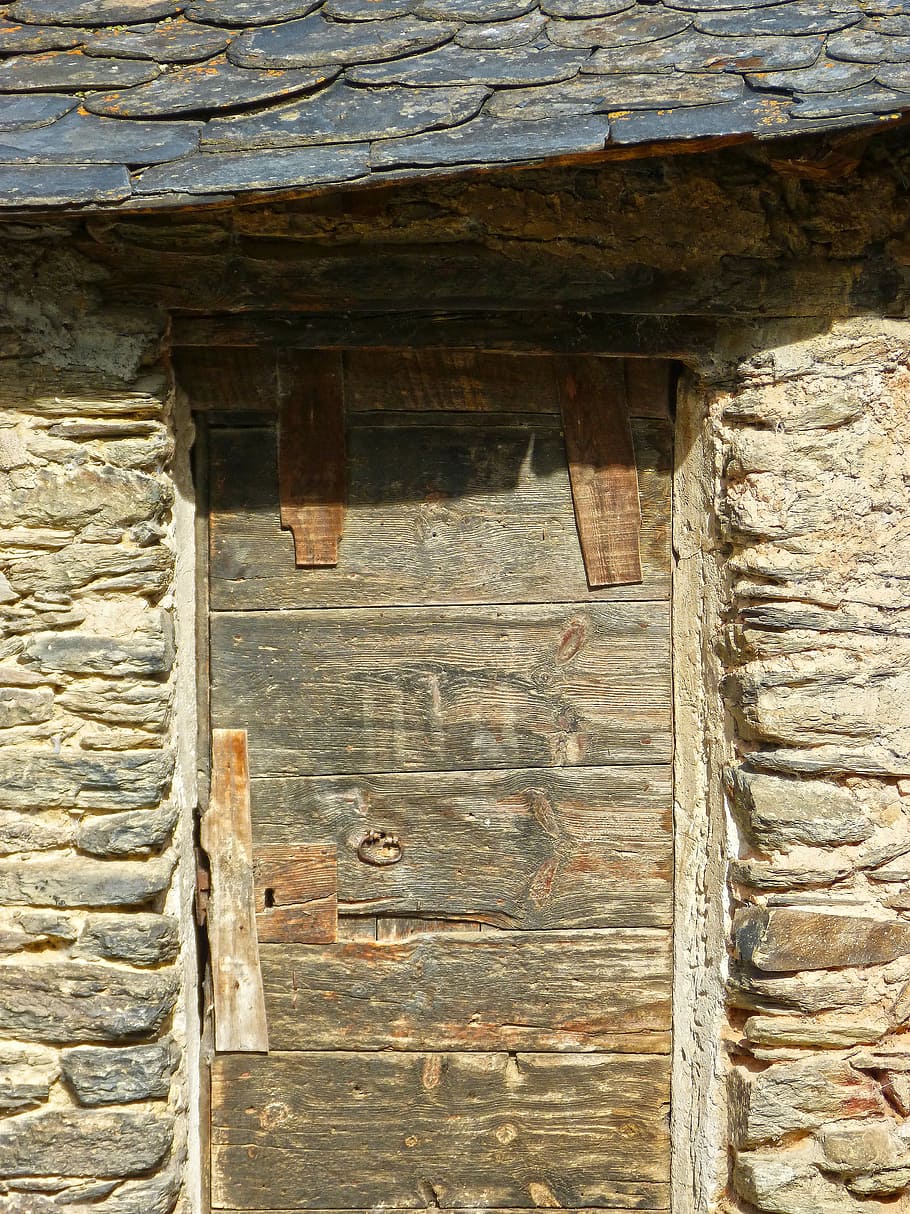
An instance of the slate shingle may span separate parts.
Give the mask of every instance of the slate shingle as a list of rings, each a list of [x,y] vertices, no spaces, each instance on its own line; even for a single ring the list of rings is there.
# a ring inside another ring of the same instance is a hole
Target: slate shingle
[[[72,110],[52,124],[14,132],[0,133],[0,162],[19,161],[24,162],[144,165],[175,160],[192,152],[199,143],[201,125],[193,123],[122,122]]]
[[[872,63],[905,62],[910,60],[910,36],[892,36],[868,29],[861,28],[850,30],[829,39],[827,47],[828,54],[834,58],[857,62]]]
[[[10,20],[38,23],[74,25],[90,27],[113,27],[119,25],[145,23],[177,14],[182,7],[180,0],[19,0],[6,10]]]
[[[509,122],[481,117],[458,128],[405,139],[382,140],[373,144],[372,166],[377,169],[416,166],[426,167],[494,163],[527,163],[547,157],[602,150],[609,135],[610,125],[606,117],[575,118],[550,122]]]
[[[394,18],[385,21],[349,23],[327,21],[318,13],[299,21],[293,21],[244,34],[231,45],[229,56],[234,63],[246,67],[279,68],[370,63],[411,55],[439,45],[451,39],[457,30],[457,26],[410,17]]]
[[[320,0],[195,0],[185,6],[185,15],[195,21],[222,26],[261,26],[306,16],[319,7]]]
[[[91,166],[79,165],[39,166],[23,164],[0,164],[0,197],[5,207],[61,207],[99,203],[115,203],[129,198],[131,191],[129,176],[125,168],[117,166]]]
[[[535,40],[545,33],[548,18],[542,13],[536,10],[523,17],[489,24],[468,24],[455,36],[455,42],[459,45],[467,48],[480,50],[505,49],[526,45]]]
[[[575,48],[618,47],[652,43],[680,33],[688,28],[692,23],[690,16],[672,12],[656,7],[637,14],[624,14],[586,20],[553,19],[548,28],[548,37],[554,44]],[[642,53],[642,64],[646,62]]]
[[[555,85],[498,91],[485,108],[487,115],[503,118],[538,120],[573,115],[636,109],[660,109],[734,102],[742,97],[745,87],[741,78],[721,75],[675,73],[671,75],[632,75],[602,76],[586,75]]]
[[[135,85],[150,81],[160,74],[160,68],[156,64],[126,60],[90,57],[79,51],[61,51],[32,56],[23,55],[10,58],[0,63],[0,92],[28,92],[101,89]]]
[[[61,26],[26,25],[4,22],[0,22],[0,55],[17,54],[70,49],[83,45],[88,36],[87,32],[77,28]]]
[[[369,171],[369,146],[359,144],[240,154],[199,153],[173,164],[154,167],[144,172],[134,185],[139,195],[167,192],[196,194],[306,187],[352,181],[366,176]]]
[[[744,14],[741,10],[727,10],[699,14],[695,21],[696,28],[703,32],[735,36],[755,34],[778,35],[793,35],[823,33],[842,30],[859,22],[863,15],[859,8],[838,8],[826,3],[810,3],[795,0]]]
[[[179,18],[152,25],[129,26],[101,33],[95,33],[85,42],[84,49],[87,55],[119,58],[142,59],[163,64],[192,62],[210,58],[224,51],[232,39],[232,33]]]
[[[0,131],[16,130],[33,127],[48,125],[75,108],[79,99],[73,96],[49,94],[25,94],[5,97],[0,105]]]
[[[567,79],[576,74],[587,58],[586,52],[572,51],[546,45],[534,45],[503,51],[474,51],[455,45],[429,53],[388,63],[360,67],[348,70],[347,78],[357,83],[368,84],[395,83],[430,86],[471,84],[509,86],[554,82]]]

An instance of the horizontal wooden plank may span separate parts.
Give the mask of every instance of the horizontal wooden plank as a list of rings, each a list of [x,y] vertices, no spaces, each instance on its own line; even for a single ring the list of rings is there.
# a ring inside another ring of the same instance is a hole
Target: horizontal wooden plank
[[[389,1051],[374,1054],[322,1052],[274,1055],[266,1059],[237,1056],[217,1057],[213,1070],[213,1205],[298,1209],[425,1208],[432,1205],[474,1208],[539,1206],[665,1208],[669,1175],[668,1127],[669,1059],[661,1056],[586,1054],[412,1054]]]
[[[433,603],[653,600],[668,598],[670,581],[669,526],[673,436],[668,422],[639,421],[633,427],[642,512],[642,584],[590,591],[576,533],[563,440],[558,417],[398,416],[360,415],[351,419],[348,436],[349,498],[338,567],[330,571],[295,569],[293,539],[279,527],[275,431],[212,428],[210,562],[213,610]]]
[[[480,921],[511,929],[586,928],[621,926],[666,927],[671,921],[672,847],[670,767],[573,769],[253,779],[251,788],[255,850],[275,844],[292,845],[300,839],[337,846],[339,911],[342,915],[375,914]],[[357,846],[371,828],[397,834],[403,846],[402,862],[378,868],[357,858]]]
[[[331,943],[337,939],[337,867],[335,847],[291,842],[278,845],[257,845],[252,853],[256,904],[256,931],[259,943]],[[309,837],[309,831],[300,831],[297,837]]]
[[[255,411],[260,414],[273,413],[277,408],[277,362],[275,349],[239,348],[206,348],[175,350],[173,354],[175,378],[179,387],[185,392],[194,411],[227,410]]]
[[[218,1209],[218,1214],[293,1214],[290,1210],[259,1209],[253,1210],[245,1206],[243,1210],[219,1206],[212,1209]],[[575,1210],[574,1214],[627,1214],[630,1206],[613,1206],[608,1207],[589,1207]],[[484,1214],[539,1214],[539,1208],[521,1209],[512,1208],[507,1211],[485,1209]],[[638,1214],[663,1214],[670,1208],[665,1205],[659,1208],[653,1207],[645,1209],[639,1206],[634,1207]],[[375,1214],[374,1210],[364,1210],[357,1211],[324,1211],[324,1214]],[[383,1214],[397,1214],[396,1210],[389,1207],[383,1207]],[[455,1209],[441,1209],[440,1214],[456,1214]]]
[[[272,1050],[331,1049],[597,1051],[641,1054],[669,1052],[670,1008],[670,933],[664,930],[610,929],[597,932],[470,932],[415,935],[401,941],[355,942],[326,945],[261,945],[261,962]]]
[[[218,727],[248,728],[252,772],[257,776],[564,766],[602,766],[668,762],[671,754],[669,623],[666,604],[602,603],[578,606],[364,609],[343,611],[218,613],[211,618],[212,716]]]

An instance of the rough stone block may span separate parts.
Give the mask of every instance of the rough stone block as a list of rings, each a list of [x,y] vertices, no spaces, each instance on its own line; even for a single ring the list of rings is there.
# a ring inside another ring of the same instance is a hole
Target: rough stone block
[[[910,953],[910,922],[899,920],[882,920],[858,915],[836,914],[797,909],[748,907],[737,912],[734,919],[734,938],[737,955],[760,970],[772,972],[788,972],[886,963]]]
[[[169,1152],[173,1135],[173,1119],[165,1113],[138,1107],[134,1109],[97,1111],[57,1109],[28,1113],[0,1125],[0,1174],[6,1177],[37,1175],[112,1177],[135,1176],[156,1167]]]
[[[0,964],[0,1032],[23,1040],[59,1043],[121,1041],[156,1033],[173,1009],[179,985],[177,975],[172,971],[129,970],[72,961],[23,966],[8,962]]]
[[[812,1147],[800,1146],[792,1149],[742,1152],[736,1157],[733,1170],[733,1182],[735,1190],[756,1208],[769,1214],[895,1214],[894,1206],[876,1201],[862,1201],[852,1195],[839,1181],[829,1178],[819,1171]]]
[[[731,1006],[758,1011],[775,1012],[782,1009],[805,1014],[839,1010],[857,1011],[866,1007],[870,998],[868,979],[861,970],[812,971],[773,975],[768,975],[734,959],[731,964],[727,987],[727,996]]]
[[[82,823],[76,834],[76,844],[79,849],[98,855],[119,856],[136,855],[159,851],[169,843],[176,821],[176,810],[169,807],[161,810],[141,811],[90,817]],[[0,816],[0,830],[2,830],[2,816]]]
[[[126,809],[156,806],[161,801],[169,785],[173,769],[173,754],[169,751],[146,750],[119,752],[97,752],[90,755],[70,753],[55,754],[49,747],[10,747],[0,751],[0,809],[41,810],[48,808]]]
[[[21,523],[36,526],[83,528],[94,522],[125,528],[144,520],[161,520],[172,505],[172,492],[166,482],[143,473],[116,469],[109,466],[85,464],[74,467],[40,468],[5,475],[9,482],[0,496],[0,526],[14,526]]]
[[[137,966],[154,966],[175,960],[179,950],[179,933],[177,920],[169,916],[149,912],[131,913],[89,914],[73,951],[77,956],[114,961],[125,961]]]
[[[52,717],[54,712],[54,697],[52,688],[47,685],[35,688],[21,687],[0,687],[0,728],[7,728],[13,726],[46,721]]]
[[[122,543],[73,543],[57,553],[11,557],[5,562],[4,567],[14,590],[20,594],[56,592],[69,593],[90,586],[94,589],[103,588],[115,583],[119,588],[139,594],[157,593],[172,575],[174,557],[170,549],[161,544],[141,547]]]
[[[123,1103],[166,1098],[169,1091],[172,1068],[171,1051],[165,1043],[116,1049],[101,1047],[83,1047],[64,1051],[61,1060],[63,1073],[80,1103],[86,1106]]]
[[[37,1045],[23,1045],[7,1044],[0,1047],[0,1111],[10,1113],[41,1105],[47,1101],[51,1086],[61,1073],[56,1052]]]
[[[0,810],[0,855],[7,855],[19,852],[48,850],[68,846],[72,841],[74,829],[72,822],[64,815],[56,814],[28,815],[11,811]]]
[[[790,779],[738,770],[731,776],[734,809],[743,826],[760,847],[777,850],[796,845],[833,846],[859,843],[871,835],[875,826],[862,805],[849,790],[830,781]]]
[[[152,371],[130,383],[117,384],[113,378],[99,377],[83,370],[50,370],[32,361],[11,360],[5,360],[0,370],[0,396],[5,408],[46,417],[77,417],[81,419],[96,417],[159,417],[169,394],[166,375]]]
[[[744,1026],[744,1035],[749,1042],[759,1045],[781,1047],[799,1046],[820,1049],[838,1049],[865,1043],[874,1043],[886,1033],[889,1027],[888,1021],[881,1017],[825,1019],[808,1016],[753,1016],[748,1018]]]
[[[0,903],[66,907],[93,907],[135,905],[147,902],[168,889],[175,862],[173,855],[144,861],[90,859],[82,857],[63,856],[59,858],[0,860]]]
[[[910,1166],[886,1169],[854,1178],[848,1180],[848,1189],[860,1199],[879,1196],[887,1198],[902,1193],[910,1187]],[[857,1214],[861,1214],[867,1208],[865,1203],[858,1208]]]
[[[736,1145],[741,1148],[753,1148],[777,1141],[793,1131],[816,1129],[833,1120],[886,1114],[887,1107],[878,1085],[870,1076],[854,1070],[844,1057],[819,1055],[793,1062],[775,1063],[755,1074],[737,1068],[731,1073],[729,1086],[731,1131]]]
[[[167,613],[155,613],[147,628],[123,638],[75,633],[45,633],[34,636],[27,641],[21,657],[23,663],[42,672],[76,674],[103,674],[109,677],[143,676],[148,677],[166,676],[170,672],[174,655],[172,627]]]
[[[817,1136],[824,1158],[825,1169],[841,1175],[853,1177],[903,1163],[901,1156],[905,1154],[903,1146],[895,1136],[893,1122],[882,1120],[847,1121],[823,1126]]]
[[[117,682],[99,678],[85,678],[75,682],[60,695],[59,704],[70,712],[112,725],[137,726],[151,732],[163,732],[167,728],[173,691],[168,685],[148,682]]]

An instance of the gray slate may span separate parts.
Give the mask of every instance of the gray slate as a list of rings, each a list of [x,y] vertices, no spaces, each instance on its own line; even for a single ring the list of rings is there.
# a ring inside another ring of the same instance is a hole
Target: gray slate
[[[75,48],[83,44],[86,39],[86,33],[82,30],[58,26],[41,26],[4,23],[0,24],[0,54],[32,53]]]
[[[136,182],[136,193],[143,195],[171,192],[204,193],[303,187],[355,180],[369,173],[369,150],[367,145],[355,144],[342,147],[324,147],[239,154],[200,153],[173,165],[152,167]]]
[[[61,94],[37,94],[7,97],[0,106],[0,132],[45,126],[55,121],[75,108],[79,102],[77,98]]]
[[[655,75],[583,76],[552,86],[504,90],[497,93],[486,106],[485,113],[500,118],[522,118],[536,120],[556,116],[637,109],[660,109],[738,101],[744,90],[744,83],[737,77],[677,73],[666,76]]]
[[[0,132],[0,161],[44,162],[77,161],[83,164],[150,164],[173,160],[186,155],[195,149],[199,141],[200,125],[192,123],[123,122],[78,112],[70,112],[51,125],[35,127],[17,132]]]
[[[319,0],[195,0],[185,7],[185,16],[195,21],[228,26],[258,26],[303,17],[319,7]]]
[[[118,857],[144,855],[160,851],[169,844],[176,821],[176,813],[172,806],[157,810],[145,810],[122,813],[92,815],[82,821],[76,833],[75,843],[78,850],[100,856]]]
[[[373,147],[372,159],[374,168],[385,169],[399,167],[495,163],[522,163],[559,155],[603,149],[610,130],[609,120],[599,117],[574,118],[549,122],[512,122],[481,117],[457,129],[404,139],[377,141]]]
[[[797,97],[792,111],[793,117],[798,119],[835,117],[851,114],[885,114],[898,112],[907,101],[899,92],[872,84],[842,93],[817,93]]]
[[[412,13],[417,0],[325,0],[321,10],[325,16],[344,21],[362,21],[385,20],[395,17],[405,16]]]
[[[737,10],[729,10],[700,14],[695,21],[696,28],[704,32],[738,37],[750,34],[779,35],[793,35],[825,33],[844,29],[861,21],[862,13],[858,8],[832,8],[829,4],[802,0],[793,1],[747,13]]]
[[[688,71],[769,71],[808,67],[816,61],[824,43],[823,36],[801,37],[752,36],[737,38],[708,35],[692,30],[647,45],[646,49],[648,68],[676,68]],[[597,50],[583,69],[605,72],[635,71],[640,68],[644,49],[633,46]]]
[[[24,55],[13,57],[0,64],[0,92],[33,92],[127,87],[153,80],[160,72],[160,68],[154,64],[135,61],[91,57],[78,50],[54,52],[36,59]]]
[[[543,13],[535,10],[523,17],[489,24],[468,24],[456,36],[455,40],[458,45],[468,48],[485,50],[496,49],[505,49],[526,45],[535,40],[545,33],[548,19]]]
[[[201,25],[181,18],[173,21],[165,21],[155,25],[132,26],[108,32],[94,34],[84,45],[84,52],[91,56],[150,60],[159,63],[174,63],[193,62],[209,58],[224,51],[232,39],[232,33],[209,26]]]
[[[635,7],[635,0],[541,0],[540,8],[544,13],[554,16],[573,18],[578,18],[606,16],[627,11]]]
[[[122,1177],[140,1174],[159,1165],[172,1146],[174,1126],[171,1118],[144,1110],[92,1111],[57,1108],[21,1114],[18,1118],[0,1123],[0,1169],[5,1177],[36,1175]]]
[[[10,20],[37,23],[55,23],[93,27],[104,26],[109,27],[153,21],[177,14],[182,6],[179,0],[20,0],[6,10]]]
[[[833,92],[855,88],[872,81],[877,69],[871,65],[851,63],[823,58],[810,67],[788,71],[746,73],[746,82],[755,89],[804,93],[809,92]]]
[[[640,111],[612,119],[611,142],[621,145],[718,137],[730,134],[758,132],[766,138],[787,122],[789,105],[776,100],[759,98],[736,103],[694,107],[687,109]]]
[[[484,52],[471,51],[458,46],[450,46],[431,53],[389,63],[355,68],[348,71],[348,79],[361,84],[397,83],[415,85],[485,85],[516,86],[561,81],[574,76],[587,59],[587,54],[544,45],[535,45],[511,50]]]
[[[14,164],[0,163],[0,199],[6,207],[65,207],[73,204],[108,203],[121,201],[129,197],[131,192],[128,173],[124,166],[100,167],[81,165],[41,166],[20,163]]]
[[[332,23],[317,14],[307,18],[243,34],[232,45],[228,53],[231,61],[245,67],[278,68],[369,63],[415,54],[446,42],[458,31],[456,26],[408,17],[394,18],[380,22]]]
[[[119,1048],[101,1047],[82,1047],[63,1051],[61,1061],[64,1077],[74,1091],[77,1101],[84,1106],[127,1103],[152,1099],[162,1099],[168,1096],[173,1065],[170,1051],[166,1045],[154,1044]]]
[[[904,92],[910,92],[910,63],[889,65],[878,69],[876,77],[879,83],[887,87]]]
[[[558,45],[569,47],[621,47],[654,42],[682,32],[691,25],[691,18],[687,15],[672,13],[656,8],[635,14],[624,13],[608,17],[577,21],[561,19],[552,20],[547,31],[550,40]],[[647,61],[643,56],[642,63],[646,65]]]
[[[827,49],[830,56],[837,59],[865,63],[898,63],[910,61],[910,36],[896,37],[861,28],[850,30],[829,39]]]
[[[222,57],[204,63],[183,67],[170,71],[148,84],[114,93],[107,93],[87,98],[85,104],[91,112],[123,118],[154,118],[193,114],[204,110],[219,111],[235,109],[255,103],[287,97],[322,85],[336,74],[337,70],[296,70],[279,73],[239,68]]]
[[[780,4],[783,0],[666,0],[666,7],[695,12],[701,12],[721,10],[746,10]]]
[[[133,911],[117,913],[89,913],[73,950],[78,957],[128,963],[134,966],[157,966],[174,961],[179,953],[179,924],[175,918],[160,914]]]
[[[524,16],[535,7],[536,0],[419,0],[415,12],[420,17],[437,20],[485,23]]]
[[[212,120],[207,126],[203,148],[231,151],[351,142],[418,133],[433,128],[457,125],[475,116],[489,93],[487,89],[478,87],[419,89],[396,86],[380,89],[356,88],[338,81],[326,90],[261,114]]]

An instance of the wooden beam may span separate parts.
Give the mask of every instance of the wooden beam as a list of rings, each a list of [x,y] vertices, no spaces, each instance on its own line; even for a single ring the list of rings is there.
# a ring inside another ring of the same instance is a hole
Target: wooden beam
[[[328,944],[337,940],[337,863],[335,846],[321,844],[273,844],[257,847],[253,864],[255,884],[257,936],[260,943]]]
[[[207,917],[214,991],[215,1047],[218,1052],[268,1052],[268,1037],[255,918],[249,776],[246,730],[214,729],[212,735],[212,777],[210,801],[201,822],[202,842],[211,862],[212,886]]]
[[[625,395],[624,369],[620,360],[563,360],[557,375],[576,522],[589,585],[593,588],[621,584],[634,584],[642,581],[640,546],[641,520],[637,473]]]
[[[276,357],[273,349],[244,348],[211,348],[180,349],[173,352],[174,373],[178,386],[185,391],[194,411],[242,410],[255,412],[274,411],[276,404]]]
[[[279,428],[278,451],[280,514],[281,527],[293,532],[297,568],[334,567],[338,562],[338,545],[343,532],[347,481],[341,355],[331,351],[286,351],[279,356]]]

